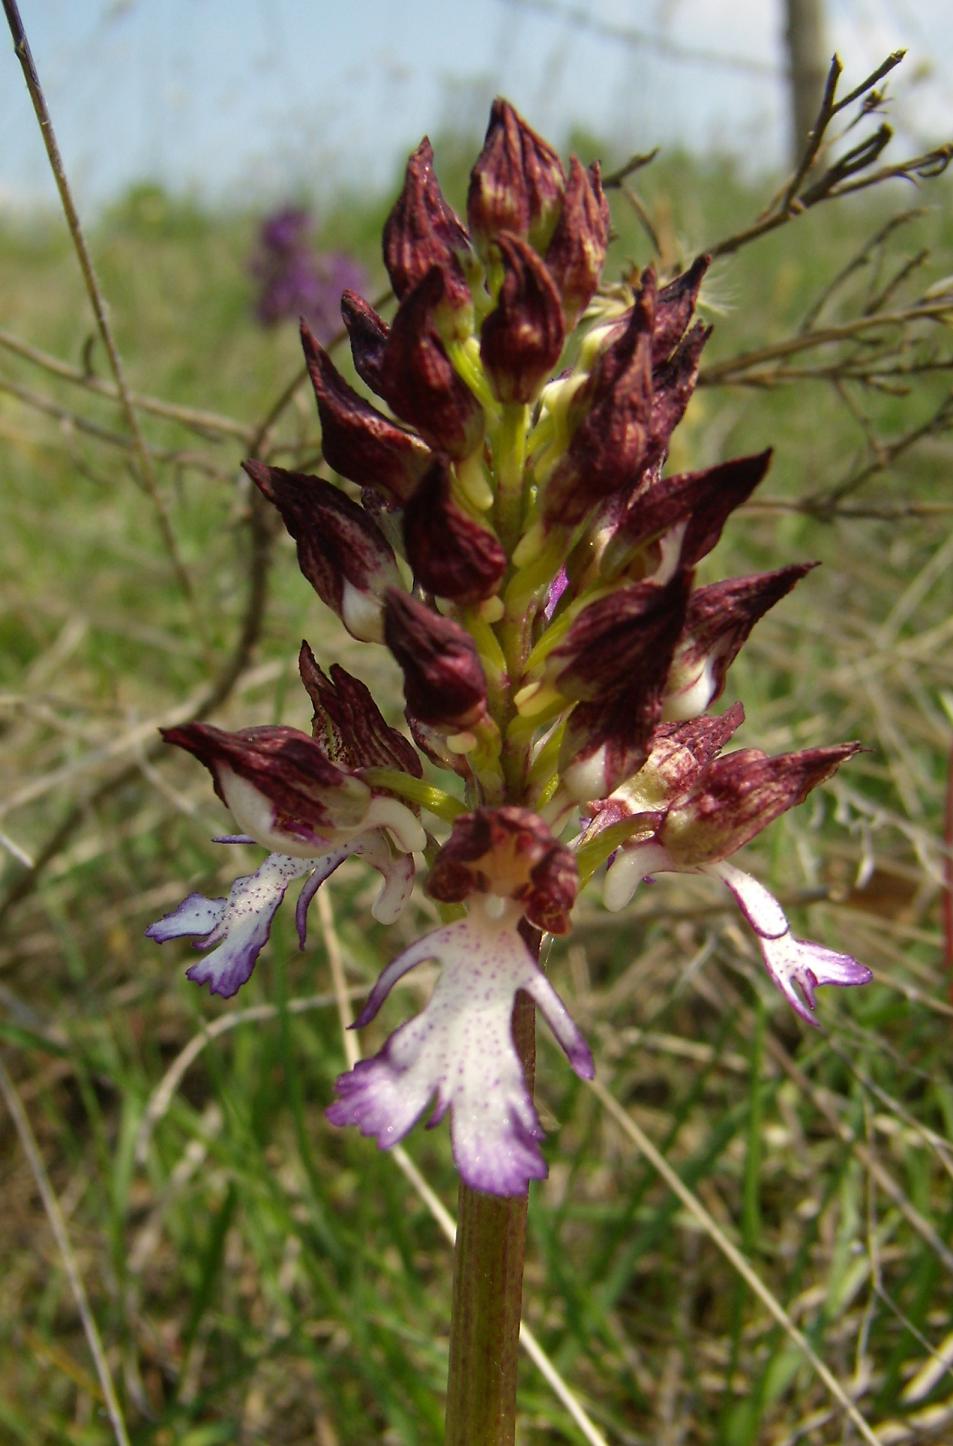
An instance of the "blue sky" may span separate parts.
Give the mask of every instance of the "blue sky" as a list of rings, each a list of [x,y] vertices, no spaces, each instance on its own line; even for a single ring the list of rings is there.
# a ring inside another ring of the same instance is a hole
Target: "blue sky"
[[[536,0],[350,0],[19,0],[64,154],[81,202],[91,208],[134,179],[151,176],[177,188],[274,199],[303,186],[319,197],[342,182],[389,184],[400,161],[421,135],[453,121],[478,137],[493,93],[506,93],[538,128],[558,142],[575,123],[614,138],[620,153],[686,141],[705,147],[740,145],[770,166],[785,154],[780,0]],[[855,80],[893,48],[907,45],[895,116],[923,144],[953,135],[953,24],[949,0],[829,0],[831,49],[839,48]],[[0,85],[0,201],[15,206],[52,198],[52,186],[16,62],[7,48]],[[626,40],[601,33],[600,26],[635,30]],[[595,25],[583,28],[567,12],[584,9]]]

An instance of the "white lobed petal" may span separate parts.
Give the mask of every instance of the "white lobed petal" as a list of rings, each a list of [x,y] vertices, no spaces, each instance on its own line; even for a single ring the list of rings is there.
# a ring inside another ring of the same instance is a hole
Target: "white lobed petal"
[[[673,871],[674,865],[666,850],[659,844],[650,842],[620,847],[608,867],[603,886],[603,902],[608,912],[618,912],[630,902],[639,884],[648,876],[656,872]]]
[[[478,906],[465,918],[432,932],[406,950],[384,970],[357,1024],[369,1022],[398,978],[425,959],[435,959],[443,966],[432,996],[423,1012],[396,1030],[377,1056],[361,1062],[336,1082],[338,1098],[326,1112],[334,1125],[354,1124],[384,1149],[398,1143],[434,1100],[433,1126],[450,1110],[453,1154],[462,1177],[472,1188],[503,1196],[523,1193],[530,1179],[545,1177],[546,1167],[536,1143],[542,1134],[512,1038],[512,1015],[516,991],[523,988],[535,999],[578,1073],[591,1077],[592,1059],[583,1038],[517,932],[511,910],[496,921]]]
[[[146,936],[161,944],[173,938],[205,936],[220,922],[227,906],[226,898],[210,898],[192,892],[175,909],[151,925],[146,931]]]
[[[371,908],[372,916],[380,923],[388,925],[396,921],[412,893],[415,876],[415,863],[411,853],[394,853],[385,837],[379,831],[362,836],[353,850],[382,875],[383,884]]]
[[[295,908],[295,920],[300,949],[305,949],[307,941],[307,912],[318,889],[351,853],[351,848],[345,846],[325,854],[322,858],[311,860],[314,869],[301,889]]]
[[[417,817],[404,802],[387,795],[373,797],[360,827],[362,832],[374,827],[386,829],[399,849],[406,852],[423,851],[427,844],[427,834]]]
[[[301,948],[305,948],[307,911],[320,884],[349,856],[360,857],[382,875],[382,886],[371,908],[371,914],[380,923],[388,925],[396,921],[412,893],[415,874],[415,864],[412,854],[394,852],[378,829],[356,837],[338,849],[314,861],[315,872],[302,889],[296,909],[296,921]]]
[[[415,866],[412,854],[395,851],[380,828],[375,828],[323,853],[303,858],[273,852],[255,873],[235,879],[227,899],[190,894],[178,907],[146,929],[147,936],[160,943],[176,938],[191,937],[200,949],[212,951],[186,971],[193,983],[208,984],[210,991],[229,998],[247,981],[269,936],[274,915],[291,880],[308,874],[296,903],[295,918],[300,947],[306,946],[308,911],[319,886],[350,856],[360,856],[382,875],[383,883],[370,912],[380,923],[394,923],[412,892]],[[254,841],[241,836],[227,836],[217,841],[233,843]]]

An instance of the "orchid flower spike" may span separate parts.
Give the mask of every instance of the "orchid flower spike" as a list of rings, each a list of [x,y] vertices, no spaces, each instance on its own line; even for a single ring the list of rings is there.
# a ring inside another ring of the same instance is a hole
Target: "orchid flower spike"
[[[318,597],[363,649],[383,649],[402,680],[405,728],[395,727],[361,680],[336,664],[325,672],[306,645],[298,663],[313,710],[311,733],[283,725],[226,731],[203,722],[175,726],[164,737],[204,763],[236,829],[222,841],[261,847],[266,857],[216,898],[194,893],[148,930],[155,941],[191,938],[202,953],[188,977],[227,997],[248,980],[287,888],[300,881],[295,917],[303,946],[309,905],[319,885],[348,859],[371,866],[383,880],[371,914],[390,925],[411,898],[420,854],[443,922],[398,952],[374,986],[356,1025],[370,1024],[399,980],[427,960],[439,968],[431,999],[372,1056],[341,1076],[327,1117],[391,1147],[432,1106],[432,1124],[448,1114],[454,1159],[471,1188],[511,1196],[546,1174],[539,1122],[512,1029],[517,992],[534,1001],[579,1076],[592,1075],[592,1054],[538,961],[541,932],[566,933],[578,890],[600,882],[607,907],[624,908],[644,877],[664,871],[712,875],[728,887],[754,931],[771,978],[798,1016],[814,1024],[819,987],[867,984],[871,971],[847,955],[795,938],[777,901],[728,859],[857,753],[853,742],[769,758],[753,747],[725,751],[745,719],[740,702],[714,713],[734,660],[761,619],[812,571],[809,560],[786,560],[772,571],[696,585],[696,569],[769,470],[769,449],[694,472],[666,472],[671,439],[691,400],[710,328],[698,320],[709,257],[668,278],[648,268],[619,287],[603,279],[611,223],[598,165],[562,160],[506,100],[498,99],[470,179],[465,218],[457,216],[441,192],[428,139],[410,155],[402,190],[383,228],[383,256],[397,305],[389,321],[352,290],[340,298],[357,386],[332,356],[327,336],[302,325],[304,355],[317,406],[327,477],[248,460],[245,471],[293,538],[308,606]],[[291,215],[268,244],[298,247],[302,222]]]

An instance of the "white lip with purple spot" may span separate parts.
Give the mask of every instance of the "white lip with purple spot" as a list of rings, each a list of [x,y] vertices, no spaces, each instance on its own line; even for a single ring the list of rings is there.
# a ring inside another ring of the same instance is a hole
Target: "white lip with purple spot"
[[[430,1001],[422,1012],[398,1028],[376,1056],[363,1061],[336,1081],[337,1099],[326,1112],[333,1125],[355,1125],[385,1149],[399,1142],[434,1100],[433,1126],[449,1111],[454,1159],[463,1179],[474,1189],[503,1196],[523,1194],[530,1180],[546,1177],[546,1167],[537,1144],[543,1133],[527,1087],[512,1036],[512,1016],[516,992],[522,989],[533,999],[580,1077],[591,1078],[595,1071],[588,1045],[518,933],[519,907],[489,908],[477,897],[465,918],[432,932],[409,947],[383,971],[354,1027],[370,1023],[397,980],[422,961],[435,960],[442,968]]]

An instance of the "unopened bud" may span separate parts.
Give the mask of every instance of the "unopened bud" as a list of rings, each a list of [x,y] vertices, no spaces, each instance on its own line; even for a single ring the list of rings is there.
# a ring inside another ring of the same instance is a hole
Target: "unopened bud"
[[[542,384],[555,367],[562,350],[565,330],[559,295],[549,271],[533,249],[517,236],[504,233],[497,237],[496,244],[504,274],[496,306],[482,324],[480,349],[481,358],[496,396],[503,403],[529,403],[535,399]]]
[[[757,749],[740,750],[715,760],[695,791],[668,811],[658,838],[677,865],[696,866],[727,858],[764,829],[774,819],[804,801],[805,797],[859,750],[860,744],[850,743],[832,747],[810,749],[770,758]]]
[[[444,459],[437,457],[403,512],[403,527],[406,552],[417,582],[430,593],[459,602],[476,602],[493,595],[507,565],[506,554],[495,533],[464,511],[452,496],[449,466]]]
[[[327,464],[343,476],[361,485],[381,489],[401,502],[411,494],[430,461],[430,452],[421,440],[396,424],[358,395],[338,373],[330,358],[306,327],[302,325],[302,342],[322,424],[322,448]]]
[[[724,580],[696,590],[691,596],[686,614],[684,634],[679,641],[666,692],[665,715],[670,720],[688,719],[704,712],[723,690],[728,669],[759,619],[789,592],[816,564],[793,564],[772,572]]]
[[[327,606],[336,612],[352,635],[362,641],[383,641],[382,608],[385,589],[401,585],[393,551],[377,524],[360,505],[352,501],[341,489],[320,478],[292,472],[250,460],[243,465],[249,476],[279,511],[288,531],[295,540],[300,570]]]
[[[554,149],[533,130],[507,101],[497,98],[493,104],[483,149],[471,172],[467,206],[469,230],[481,252],[505,230],[526,239],[538,252],[543,252],[551,237],[562,206],[565,183],[562,165]]]
[[[379,376],[380,393],[398,416],[417,429],[431,446],[459,460],[470,455],[481,442],[484,426],[483,409],[454,369],[442,341],[437,320],[446,295],[446,278],[439,268],[434,266],[402,301],[392,325]]]
[[[428,138],[424,138],[408,160],[403,188],[385,224],[383,235],[384,261],[396,296],[402,301],[435,265],[445,274],[447,303],[454,309],[471,306],[471,295],[458,257],[469,250],[469,240],[465,229],[445,199],[433,170],[433,151]]]
[[[598,163],[594,163],[587,171],[573,155],[562,211],[544,258],[561,298],[567,327],[572,327],[585,310],[599,283],[609,238],[610,218],[608,206],[603,193]]]
[[[453,733],[466,729],[484,718],[486,699],[485,675],[473,639],[461,626],[408,594],[391,589],[387,596],[384,626],[385,641],[403,671],[405,696],[408,712],[425,723],[440,727]]]

